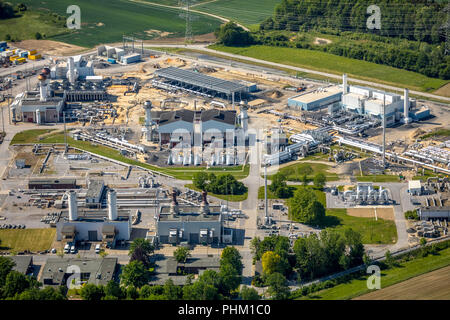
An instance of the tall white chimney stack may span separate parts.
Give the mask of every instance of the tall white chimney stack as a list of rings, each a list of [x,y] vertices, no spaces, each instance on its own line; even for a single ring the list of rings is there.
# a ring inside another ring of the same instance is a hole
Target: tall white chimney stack
[[[117,215],[118,217],[117,210],[117,195],[115,190],[110,190],[108,193],[108,219],[112,221],[117,220]]]
[[[409,97],[409,91],[406,87],[404,90],[404,115],[403,122],[406,124],[411,122],[411,118],[409,118],[409,108],[410,104]]]
[[[78,219],[77,200],[77,195],[75,191],[69,191],[68,196],[69,215],[69,219],[70,221],[74,221]]]
[[[347,92],[347,74],[343,74],[343,94],[346,94]]]

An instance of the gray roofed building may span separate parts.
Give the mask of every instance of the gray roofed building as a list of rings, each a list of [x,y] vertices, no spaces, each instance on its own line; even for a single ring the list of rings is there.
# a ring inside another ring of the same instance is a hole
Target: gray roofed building
[[[248,92],[248,87],[240,83],[234,82],[213,77],[189,70],[182,69],[174,67],[170,67],[161,69],[155,71],[155,74],[160,77],[173,81],[214,91],[228,95],[239,93]]]
[[[30,269],[33,263],[33,257],[31,256],[10,256],[11,260],[15,263],[15,265],[12,269],[23,274],[27,274],[30,273]]]
[[[117,258],[106,257],[108,258],[90,259],[85,258],[83,259],[61,258],[49,258],[43,268],[40,280],[45,286],[56,286],[65,285],[68,278],[72,275],[75,268],[79,268],[82,283],[89,283],[99,285],[106,285],[109,281],[113,280],[116,272],[117,262]]]
[[[88,185],[88,187],[85,198],[86,204],[89,207],[100,207],[105,187],[104,182],[101,180],[89,180]]]

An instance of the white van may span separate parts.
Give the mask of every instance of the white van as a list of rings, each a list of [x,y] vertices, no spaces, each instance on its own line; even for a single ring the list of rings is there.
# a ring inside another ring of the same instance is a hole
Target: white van
[[[100,249],[100,244],[97,244],[95,247],[95,253],[98,254],[100,253],[101,247]]]
[[[70,245],[68,244],[66,244],[64,248],[64,253],[69,253],[70,251]]]

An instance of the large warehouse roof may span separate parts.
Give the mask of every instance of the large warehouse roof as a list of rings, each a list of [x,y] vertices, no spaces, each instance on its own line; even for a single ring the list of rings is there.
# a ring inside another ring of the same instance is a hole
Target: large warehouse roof
[[[243,92],[247,91],[247,87],[241,84],[209,76],[196,72],[173,67],[163,68],[155,71],[158,76],[174,81],[182,82],[188,84],[204,88],[226,94],[231,94],[237,92]]]

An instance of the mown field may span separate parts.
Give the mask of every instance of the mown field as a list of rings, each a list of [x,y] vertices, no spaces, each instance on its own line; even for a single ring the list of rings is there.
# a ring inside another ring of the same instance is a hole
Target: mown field
[[[42,251],[50,249],[50,247],[55,237],[56,233],[56,229],[52,228],[48,228],[44,229],[4,229],[0,230],[0,251],[19,252],[26,250],[33,252]]]
[[[248,0],[244,1],[240,0],[219,0],[211,2],[200,5],[194,7],[195,10],[203,11],[224,17],[242,24],[248,27],[252,25],[258,24],[267,18],[273,15],[275,7],[282,0]]]
[[[192,180],[194,174],[202,171],[215,173],[218,176],[227,173],[231,174],[237,179],[243,179],[247,177],[249,173],[249,165],[244,166],[222,167],[215,167],[207,169],[204,167],[182,167],[164,168],[155,166],[122,156],[119,151],[111,148],[99,145],[94,145],[89,142],[75,140],[68,136],[67,141],[70,146],[123,162],[131,165],[140,166],[147,169],[167,174],[172,176],[177,179],[184,180]],[[44,129],[36,129],[34,130],[29,130],[18,133],[12,139],[11,145],[25,143],[36,143],[38,142],[43,144],[64,143],[64,134],[56,131],[55,134],[48,134],[52,130]],[[47,134],[46,135],[44,139],[38,139],[39,135]]]
[[[211,49],[250,57],[283,64],[311,69],[340,75],[346,72],[349,76],[364,80],[371,80],[375,79],[379,83],[397,86],[401,85],[414,90],[425,91],[434,91],[449,82],[445,80],[430,78],[415,72],[408,71],[374,63],[343,57],[323,52],[304,49],[276,47],[258,45],[246,47],[227,47],[220,45],[212,45]]]
[[[423,274],[446,267],[450,265],[450,248],[442,250],[436,255],[431,255],[421,258],[417,258],[411,261],[403,262],[397,267],[381,271],[381,288],[387,288],[392,285],[411,279],[414,280],[414,278]],[[316,292],[312,294],[299,298],[302,300],[348,300],[365,294],[371,292],[371,290],[367,288],[367,279],[369,275],[367,275],[336,286],[331,288]]]
[[[122,41],[122,35],[133,35],[139,38],[146,39],[150,39],[156,35],[150,35],[144,31],[157,30],[171,33],[170,37],[180,37],[184,36],[185,28],[185,19],[180,16],[181,11],[177,9],[166,8],[158,6],[153,6],[147,3],[136,2],[132,2],[128,0],[98,0],[94,1],[86,0],[78,0],[75,4],[79,6],[81,10],[81,29],[73,31],[67,34],[49,37],[49,39],[68,43],[85,47],[92,47],[98,44],[105,43],[118,42]],[[69,16],[66,12],[68,6],[75,3],[70,0],[48,0],[44,1],[26,0],[11,0],[12,4],[22,3],[26,4],[31,10],[50,10],[64,16]],[[193,13],[192,30],[195,35],[213,32],[221,23],[218,19]]]

